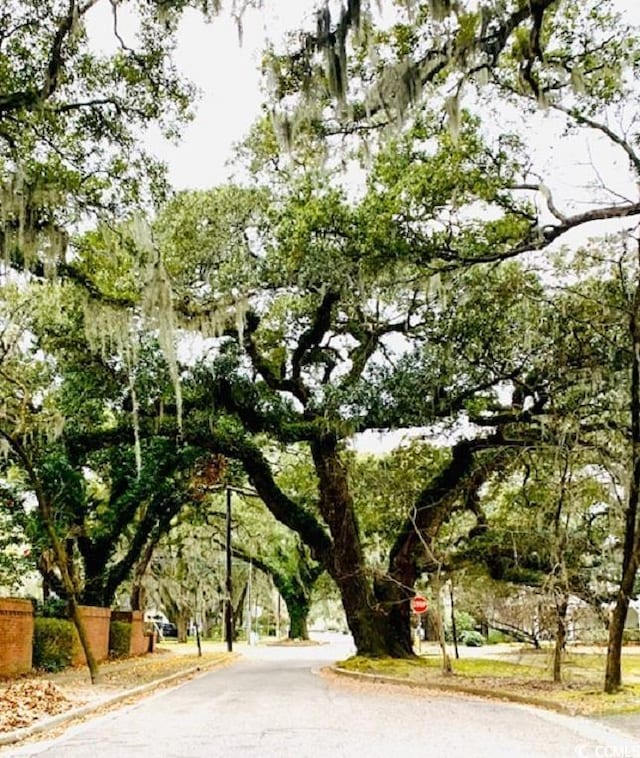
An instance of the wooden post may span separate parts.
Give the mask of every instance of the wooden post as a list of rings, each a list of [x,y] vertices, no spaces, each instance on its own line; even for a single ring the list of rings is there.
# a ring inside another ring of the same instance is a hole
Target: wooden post
[[[232,602],[231,547],[231,490],[228,486],[226,489],[226,575],[225,590],[226,594],[225,607],[225,634],[227,645],[227,649],[230,653],[233,648],[233,606]]]

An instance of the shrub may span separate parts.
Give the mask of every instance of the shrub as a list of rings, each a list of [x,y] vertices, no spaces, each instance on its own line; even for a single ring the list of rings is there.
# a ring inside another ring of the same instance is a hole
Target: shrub
[[[109,656],[115,658],[120,658],[128,656],[130,651],[131,634],[132,624],[124,621],[111,621],[109,631]]]
[[[463,633],[467,631],[473,631],[477,624],[473,616],[465,611],[456,610],[454,613],[456,625],[456,630],[459,641],[462,641]],[[445,638],[447,642],[453,642],[453,632],[450,618],[445,623]]]
[[[488,633],[486,640],[486,644],[496,644],[506,642],[511,642],[511,640],[508,636],[497,630],[491,629]]]
[[[34,623],[33,662],[35,668],[51,672],[59,671],[71,665],[74,640],[74,628],[72,622],[64,619],[36,617]]]
[[[623,643],[640,643],[640,629],[625,629],[623,632]]]
[[[68,618],[68,606],[67,601],[59,598],[51,597],[41,603],[37,603],[35,611],[36,615],[41,617],[62,619]]]
[[[478,647],[484,645],[485,639],[482,634],[476,631],[472,630],[466,630],[460,634],[460,640],[465,646],[472,647]]]

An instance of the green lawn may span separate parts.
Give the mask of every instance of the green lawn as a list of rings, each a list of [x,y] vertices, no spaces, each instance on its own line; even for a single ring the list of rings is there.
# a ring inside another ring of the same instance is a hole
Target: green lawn
[[[500,655],[491,655],[490,648],[475,651],[473,656],[452,661],[454,672],[450,675],[443,674],[440,655],[432,650],[413,660],[401,660],[385,658],[372,659],[355,656],[339,664],[340,668],[350,671],[404,680],[412,684],[419,683],[497,697],[504,696],[518,700],[587,715],[596,715],[640,711],[640,654],[623,655],[623,689],[614,695],[604,695],[603,690],[605,654],[571,650],[564,656],[562,685],[552,682],[552,652],[549,648],[538,651],[517,646]]]

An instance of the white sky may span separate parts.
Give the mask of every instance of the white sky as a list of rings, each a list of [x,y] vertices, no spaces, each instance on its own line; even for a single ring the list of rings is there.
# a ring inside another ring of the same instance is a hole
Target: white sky
[[[240,41],[236,22],[225,10],[210,23],[205,23],[200,13],[191,9],[186,12],[179,28],[178,47],[174,58],[179,71],[197,86],[201,94],[196,104],[197,118],[185,128],[179,145],[172,145],[157,134],[150,134],[147,143],[151,149],[169,163],[169,179],[176,189],[192,188],[205,189],[221,184],[229,177],[230,169],[226,164],[232,153],[233,145],[241,141],[259,115],[263,98],[260,91],[260,66],[261,54],[268,40],[277,40],[288,31],[313,24],[313,0],[264,0],[264,10],[247,9],[243,16],[243,33]]]
[[[265,0],[265,9],[261,11],[247,11],[244,21],[244,38],[240,47],[235,22],[225,13],[209,24],[204,23],[199,13],[192,11],[187,13],[181,25],[176,60],[178,67],[203,93],[197,105],[197,118],[185,129],[180,145],[171,145],[156,135],[149,138],[149,146],[168,162],[171,182],[177,188],[208,188],[223,182],[231,170],[224,164],[231,156],[232,145],[242,139],[259,113],[261,101],[259,69],[260,53],[266,39],[275,39],[285,30],[299,28],[303,19],[312,24],[313,0]],[[616,0],[617,5],[630,21],[640,25],[640,0]],[[552,156],[557,168],[568,170],[575,162],[571,156]]]
[[[151,131],[146,140],[150,149],[169,164],[169,179],[175,188],[209,188],[224,182],[231,172],[226,164],[231,156],[232,146],[243,138],[258,115],[261,103],[259,65],[261,52],[266,40],[278,39],[286,31],[313,24],[313,8],[318,4],[312,0],[264,0],[262,11],[247,10],[243,18],[243,41],[240,45],[235,21],[225,12],[207,25],[197,11],[187,11],[180,26],[175,60],[179,70],[199,88],[202,97],[196,104],[197,118],[183,130],[182,139],[178,145],[169,144],[156,132]],[[113,45],[111,33],[110,4],[99,4],[88,17],[89,33],[101,46]],[[628,19],[640,26],[640,0],[614,0]],[[576,162],[571,155],[549,155],[558,171],[572,172]]]

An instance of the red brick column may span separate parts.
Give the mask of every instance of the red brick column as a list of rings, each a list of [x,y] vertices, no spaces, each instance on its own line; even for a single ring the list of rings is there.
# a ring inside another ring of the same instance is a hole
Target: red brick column
[[[32,667],[32,660],[34,621],[33,604],[28,600],[13,598],[1,598],[0,603],[0,676],[15,676],[30,671]]]
[[[109,649],[109,628],[111,617],[111,609],[89,606],[79,606],[80,613],[83,620],[91,649],[97,662],[107,660]],[[76,632],[72,662],[72,665],[80,665],[86,663],[85,655]]]

